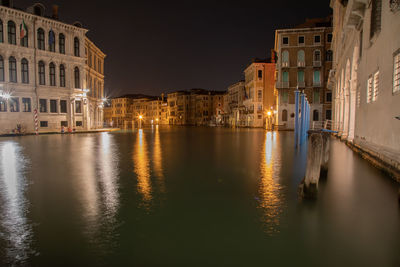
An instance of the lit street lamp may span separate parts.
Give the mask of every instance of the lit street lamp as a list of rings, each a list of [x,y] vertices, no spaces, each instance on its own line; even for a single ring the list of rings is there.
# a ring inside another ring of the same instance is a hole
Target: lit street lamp
[[[139,128],[143,127],[141,126],[143,117],[142,115],[141,115],[138,116],[139,120]]]

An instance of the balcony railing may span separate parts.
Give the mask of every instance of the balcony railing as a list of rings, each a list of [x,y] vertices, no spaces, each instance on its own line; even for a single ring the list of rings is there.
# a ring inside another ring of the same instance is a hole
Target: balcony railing
[[[321,61],[313,61],[313,67],[321,67]]]
[[[301,68],[305,67],[305,62],[303,61],[298,61],[298,62],[297,66],[299,67],[303,67]]]
[[[285,68],[289,67],[289,62],[282,62],[282,67]]]
[[[304,88],[305,86],[305,82],[303,81],[299,81],[297,84],[299,88]]]
[[[321,87],[321,81],[313,81],[313,87]]]
[[[286,82],[276,82],[276,88],[289,88],[289,83],[288,81]]]

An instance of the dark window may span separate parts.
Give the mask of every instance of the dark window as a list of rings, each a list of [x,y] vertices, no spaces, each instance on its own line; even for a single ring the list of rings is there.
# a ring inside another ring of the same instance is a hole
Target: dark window
[[[82,109],[81,104],[83,102],[79,101],[75,101],[75,113],[82,113]]]
[[[371,22],[370,31],[370,38],[371,38],[377,33],[381,30],[381,17],[382,1],[380,0],[372,0]]]
[[[21,46],[26,47],[28,47],[28,30],[24,22],[20,25],[20,37],[23,37],[21,38],[20,38],[20,42]]]
[[[61,121],[61,127],[68,127],[68,121]]]
[[[34,14],[38,16],[42,16],[42,10],[40,6],[36,5],[35,7],[34,5]]]
[[[287,111],[285,108],[282,112],[282,121],[287,121]]]
[[[326,95],[326,102],[332,102],[332,93],[330,92],[329,91]]]
[[[14,22],[12,21],[8,21],[8,43],[11,44],[15,45],[16,43],[16,26]]]
[[[3,23],[1,19],[0,22],[0,43],[3,43]]]
[[[60,100],[60,113],[67,113],[67,101],[65,100]]]
[[[304,44],[304,36],[299,36],[298,39],[298,43],[300,44]]]
[[[66,86],[65,79],[65,69],[64,65],[60,65],[60,87],[64,87]]]
[[[262,74],[262,70],[258,70],[258,78],[262,78],[263,72]]]
[[[39,76],[39,84],[41,85],[45,85],[45,65],[43,61],[39,61],[38,66],[39,64],[39,70],[38,68]]]
[[[319,114],[318,110],[314,110],[313,113],[313,121],[319,121]]]
[[[31,99],[29,98],[22,98],[22,111],[25,112],[31,112]]]
[[[4,81],[4,61],[2,56],[0,56],[0,81]]]
[[[314,61],[321,61],[321,52],[319,50],[315,50],[314,53]]]
[[[48,127],[48,121],[40,121],[40,127]]]
[[[37,31],[37,35],[38,49],[43,50],[45,50],[45,37],[44,30],[41,28],[40,27]]]
[[[53,113],[57,113],[57,100],[50,100],[50,112]]]
[[[9,60],[9,81],[12,82],[16,83],[17,81],[17,76],[16,59],[14,57],[10,57]]]
[[[363,30],[361,30],[360,33],[360,41],[359,56],[361,60],[363,48]]]
[[[332,115],[330,114],[332,114],[331,110],[327,109],[329,110],[326,110],[326,120],[331,120],[332,119]]]
[[[79,68],[77,67],[75,67],[74,72],[74,82],[75,88],[80,88],[80,77]]]
[[[77,127],[81,127],[82,125],[82,121],[76,121],[76,125]]]
[[[49,46],[49,51],[54,52],[55,52],[55,35],[53,31],[51,30],[50,29],[48,36],[49,40],[48,38]]]
[[[64,54],[65,54],[65,38],[64,34],[60,33],[59,36],[59,53]]]
[[[23,58],[21,61],[21,73],[22,83],[27,83],[25,84],[29,83],[29,72],[28,63],[27,59]]]
[[[332,42],[332,35],[333,34],[329,33],[327,35],[327,42],[330,43]]]
[[[80,55],[80,49],[79,40],[76,36],[74,39],[74,56],[75,56],[79,57]]]
[[[47,100],[45,99],[39,99],[39,111],[42,112],[47,112]]]
[[[11,97],[13,98],[10,98],[9,102],[10,108],[10,112],[19,112],[19,98],[15,97]]]
[[[288,45],[289,43],[289,37],[283,37],[282,40],[282,44],[284,45]]]
[[[0,112],[6,112],[7,110],[7,101],[5,99],[1,98],[0,99]]]
[[[327,50],[326,53],[326,61],[332,61],[333,57],[333,54],[332,50]]]
[[[321,36],[319,35],[315,35],[314,38],[314,43],[320,43],[321,41]]]
[[[56,70],[55,70],[56,68],[54,63],[50,63],[49,65],[49,69],[50,83],[51,86],[56,86],[56,73],[55,75]]]

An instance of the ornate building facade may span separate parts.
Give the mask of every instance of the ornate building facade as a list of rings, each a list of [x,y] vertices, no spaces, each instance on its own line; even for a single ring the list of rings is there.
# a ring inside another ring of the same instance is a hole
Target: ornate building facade
[[[90,128],[91,117],[89,110],[89,101],[87,94],[85,76],[86,65],[85,46],[86,30],[78,23],[73,25],[64,23],[58,20],[58,8],[54,5],[52,17],[45,17],[45,7],[41,4],[35,4],[24,11],[13,8],[12,1],[5,1],[8,6],[0,5],[0,122],[0,133],[10,133],[19,125],[25,132],[35,132],[60,131],[62,127],[68,128],[85,129]]]

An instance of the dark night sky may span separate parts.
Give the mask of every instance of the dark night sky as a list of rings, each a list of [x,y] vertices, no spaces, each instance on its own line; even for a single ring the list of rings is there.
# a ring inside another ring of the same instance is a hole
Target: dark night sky
[[[270,56],[270,50],[274,45],[274,29],[287,28],[303,22],[305,18],[322,17],[330,15],[329,0],[315,0],[301,1],[297,0],[255,1],[149,1],[128,1],[46,0],[40,2],[45,4],[47,13],[51,14],[51,4],[59,4],[59,15],[61,20],[70,23],[78,20],[89,30],[88,37],[106,54],[105,71],[106,78],[105,87],[108,96],[116,96],[126,93],[141,93],[157,95],[161,93],[179,89],[200,88],[216,90],[225,90],[231,84],[243,78],[243,69],[252,58],[264,58]],[[25,7],[33,3],[33,1],[21,0],[14,0],[14,6]]]

